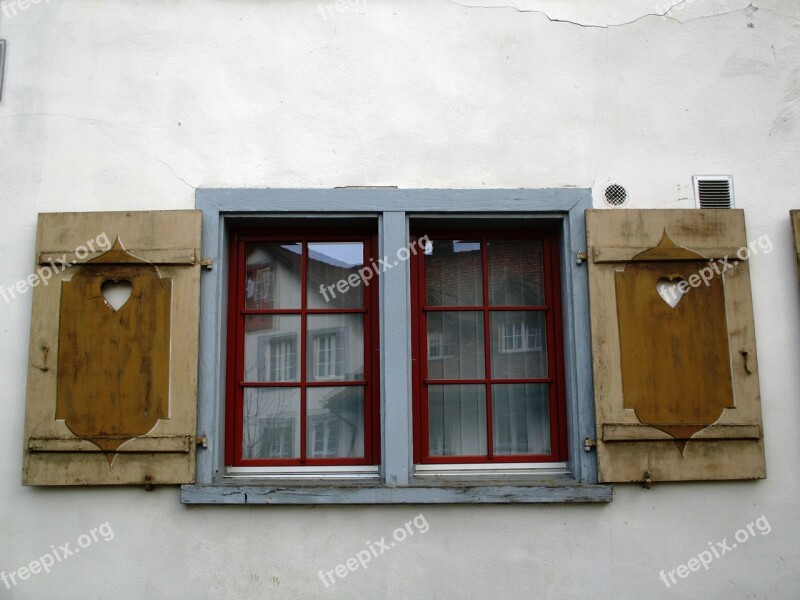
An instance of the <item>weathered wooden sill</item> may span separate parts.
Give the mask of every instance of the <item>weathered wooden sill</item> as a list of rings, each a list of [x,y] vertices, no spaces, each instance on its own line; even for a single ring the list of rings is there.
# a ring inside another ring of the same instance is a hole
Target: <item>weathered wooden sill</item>
[[[613,491],[610,485],[547,482],[525,485],[488,485],[484,482],[463,483],[427,481],[400,487],[392,487],[373,483],[339,484],[303,482],[290,485],[277,484],[273,481],[262,485],[231,483],[204,485],[184,485],[181,489],[181,504],[254,504],[291,505],[448,504],[524,504],[563,503],[610,503],[613,499]]]

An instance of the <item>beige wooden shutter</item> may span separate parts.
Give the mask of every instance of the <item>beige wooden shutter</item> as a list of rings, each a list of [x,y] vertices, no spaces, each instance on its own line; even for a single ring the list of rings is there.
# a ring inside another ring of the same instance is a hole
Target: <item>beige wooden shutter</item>
[[[749,268],[744,256],[747,243],[743,211],[737,210],[588,210],[586,214],[599,477],[602,482],[707,480],[762,478],[766,477]]]
[[[37,228],[35,269],[27,282],[33,289],[25,429],[23,483],[29,485],[170,484],[194,482],[195,470],[201,211],[177,211],[69,213],[40,213]]]

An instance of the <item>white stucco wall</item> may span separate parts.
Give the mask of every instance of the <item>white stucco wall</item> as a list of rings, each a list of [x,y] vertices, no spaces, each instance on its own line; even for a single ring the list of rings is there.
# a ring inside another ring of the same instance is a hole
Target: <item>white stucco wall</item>
[[[630,207],[692,207],[691,174],[733,174],[737,206],[745,209],[750,239],[768,234],[776,249],[751,259],[768,474],[766,481],[615,487],[614,503],[600,506],[276,507],[183,507],[176,489],[33,489],[20,486],[30,294],[0,305],[0,570],[11,571],[108,521],[115,539],[99,542],[9,590],[0,583],[0,598],[327,598],[800,598],[800,441],[799,296],[788,214],[797,202],[800,90],[800,3],[794,0],[693,0],[661,19],[657,0],[527,0],[510,7],[464,7],[471,2],[366,0],[329,11],[312,0],[139,0],[43,0],[24,9],[19,0],[8,0],[0,19],[0,38],[9,41],[0,114],[0,285],[11,285],[32,271],[36,212],[192,208],[195,187],[329,187],[347,185],[396,185],[400,187],[594,187],[597,207],[609,181],[627,186]],[[430,527],[327,589],[317,577],[422,512]],[[771,528],[669,589],[657,578],[660,569],[671,570],[764,514]]]

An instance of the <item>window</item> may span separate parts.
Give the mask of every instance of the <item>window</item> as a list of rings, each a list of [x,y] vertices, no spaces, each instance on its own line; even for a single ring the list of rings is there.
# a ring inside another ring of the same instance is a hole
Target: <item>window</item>
[[[342,342],[343,335],[339,331],[331,333],[313,333],[313,370],[316,381],[343,379],[346,360],[346,350]]]
[[[313,448],[313,456],[317,458],[330,457],[334,457],[340,454],[339,441],[339,436],[341,421],[338,419],[333,419],[324,416],[320,417],[312,416],[310,419],[312,423],[312,438],[310,446]]]
[[[378,376],[375,343],[378,337],[376,311],[377,286],[362,286],[357,273],[371,260],[374,241],[366,232],[310,235],[306,228],[294,234],[268,235],[248,230],[232,235],[230,275],[228,385],[228,460],[232,466],[254,467],[375,464],[378,454]]]
[[[442,333],[430,333],[428,336],[428,360],[436,360],[445,358],[453,355],[453,346],[451,338],[449,336]]]
[[[332,190],[197,190],[197,206],[203,210],[203,255],[214,258],[214,268],[202,274],[198,430],[207,434],[208,446],[197,451],[197,483],[181,488],[184,503],[348,504],[401,503],[610,502],[611,487],[597,484],[597,457],[584,449],[584,439],[595,437],[592,397],[587,267],[574,257],[585,249],[584,211],[591,207],[591,190],[413,190],[344,188]],[[364,244],[356,260],[323,245],[336,243]],[[438,259],[442,268],[438,288],[419,276]],[[426,412],[424,436],[420,406],[437,409]],[[220,323],[222,305],[230,316]]]
[[[247,294],[248,301],[254,308],[272,308],[273,306],[275,291],[275,273],[273,264],[262,264],[248,265]]]
[[[542,351],[542,332],[541,328],[533,327],[526,321],[522,315],[510,315],[505,322],[499,324],[496,331],[497,337],[497,344],[499,352],[505,353],[518,352],[525,352],[533,350]]]
[[[259,373],[259,381],[279,382],[292,381],[296,379],[296,364],[297,342],[295,334],[285,335],[262,335],[259,339],[259,351],[258,355]]]
[[[431,242],[424,253],[419,253],[412,262],[412,311],[418,316],[412,352],[420,364],[415,383],[415,456],[419,463],[559,462],[566,459],[565,410],[560,366],[564,361],[561,349],[560,299],[556,237],[550,232],[473,230],[457,240],[452,232],[426,236]],[[449,340],[447,354],[443,350],[444,340]]]

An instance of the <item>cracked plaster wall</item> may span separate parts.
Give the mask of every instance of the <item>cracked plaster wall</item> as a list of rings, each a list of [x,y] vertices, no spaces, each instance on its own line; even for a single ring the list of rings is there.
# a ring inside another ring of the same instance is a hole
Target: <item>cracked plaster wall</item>
[[[423,507],[431,530],[327,591],[316,577],[417,514],[419,508],[182,508],[175,490],[32,490],[19,487],[30,295],[0,308],[3,395],[0,511],[0,569],[13,569],[107,520],[115,527],[116,539],[8,592],[0,586],[0,598],[103,598],[120,589],[161,598],[495,598],[800,598],[798,446],[798,296],[787,214],[797,204],[800,3],[788,0],[685,0],[681,2],[630,0],[485,2],[361,0],[342,7],[308,1],[57,1],[0,13],[0,38],[9,42],[0,112],[0,284],[9,285],[30,273],[37,211],[191,208],[195,186],[330,187],[344,185],[396,185],[402,187],[593,187],[598,207],[608,182],[625,184],[631,207],[692,207],[691,174],[733,174],[737,205],[746,210],[750,238],[769,234],[777,249],[752,263],[769,478],[765,482],[618,487],[610,506]],[[658,579],[658,570],[674,568],[763,513],[774,529],[669,590]]]

